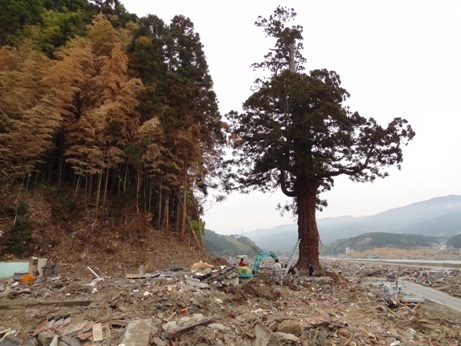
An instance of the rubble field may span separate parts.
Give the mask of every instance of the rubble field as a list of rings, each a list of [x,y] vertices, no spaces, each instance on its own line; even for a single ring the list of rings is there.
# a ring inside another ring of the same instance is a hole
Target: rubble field
[[[64,247],[61,253],[53,253],[53,259],[57,264],[58,274],[27,283],[8,278],[0,282],[0,345],[51,345],[55,346],[100,345],[182,345],[385,345],[461,345],[461,312],[426,300],[413,303],[396,296],[391,297],[383,291],[387,275],[398,271],[401,277],[442,290],[454,296],[460,296],[461,280],[459,269],[433,270],[427,268],[361,263],[321,259],[326,275],[320,276],[286,275],[281,285],[276,284],[269,266],[262,266],[260,274],[249,279],[237,279],[236,264],[195,252],[186,244],[178,244],[167,235],[162,238],[156,235],[156,247],[149,250],[145,243],[141,248],[142,255],[130,248],[128,252],[114,256],[88,251],[82,245],[78,259],[67,256]]]

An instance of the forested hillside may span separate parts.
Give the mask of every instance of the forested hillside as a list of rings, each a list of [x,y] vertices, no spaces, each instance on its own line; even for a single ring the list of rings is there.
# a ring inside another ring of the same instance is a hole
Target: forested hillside
[[[3,201],[0,210],[3,251],[10,252],[13,244],[18,253],[31,248],[23,246],[30,237],[30,200],[23,199],[24,191],[45,191],[47,198],[59,197],[65,199],[60,206],[68,214],[78,207],[94,220],[108,215],[108,207],[132,204],[132,213],[143,215],[154,228],[177,232],[182,241],[190,228],[196,247],[203,248],[201,237],[204,226],[200,219],[204,197],[218,167],[225,135],[203,47],[191,21],[180,14],[167,23],[153,14],[142,18],[127,12],[120,1],[84,0],[5,0],[0,2],[0,176]]]
[[[461,248],[461,234],[459,234],[449,238],[447,241],[447,245],[456,248]]]
[[[226,258],[230,257],[234,257],[234,261],[238,255],[246,255],[251,257],[255,257],[263,251],[252,241],[248,238],[244,236],[234,235],[227,236],[218,234],[212,231],[207,231],[204,236],[204,240],[207,253],[211,254],[218,257]]]
[[[376,232],[372,233],[366,233],[353,237],[336,241],[322,248],[322,255],[339,255],[346,254],[348,250],[361,251],[365,251],[378,248],[391,248],[402,249],[429,248],[438,245],[441,241],[441,239],[421,235],[409,234],[400,234],[380,232]]]

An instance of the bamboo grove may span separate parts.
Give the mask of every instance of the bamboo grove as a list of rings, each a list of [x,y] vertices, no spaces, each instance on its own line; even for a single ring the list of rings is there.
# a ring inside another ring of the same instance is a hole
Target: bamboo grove
[[[110,196],[116,199],[128,196],[136,201],[136,211],[150,216],[155,227],[175,230],[184,239],[186,227],[200,227],[201,201],[216,173],[225,139],[221,118],[203,47],[191,21],[182,15],[175,16],[168,24],[154,15],[140,18],[128,13],[118,1],[5,0],[0,9],[0,179],[4,187],[19,183],[30,189],[42,184],[72,187],[74,197],[83,199],[86,207],[97,217],[106,207]]]

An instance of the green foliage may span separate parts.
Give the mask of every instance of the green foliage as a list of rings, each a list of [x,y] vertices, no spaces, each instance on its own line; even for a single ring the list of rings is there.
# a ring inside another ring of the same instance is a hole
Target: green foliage
[[[26,217],[27,212],[29,207],[26,203],[21,203],[16,210],[16,220],[14,224],[10,229],[8,238],[9,248],[10,252],[14,254],[19,256],[25,254],[28,249],[28,246],[31,240],[32,234],[32,230],[29,222]]]
[[[40,24],[42,20],[41,16],[44,9],[42,0],[0,0],[0,45],[14,44],[18,42],[21,32],[26,25],[35,25]]]
[[[198,227],[200,224],[200,232],[201,232],[200,236],[202,236],[205,232],[205,223],[204,221],[200,221],[200,223],[196,220],[191,220],[191,222],[193,229],[197,236],[199,236],[199,227]]]
[[[261,86],[244,104],[245,114],[232,113],[232,126],[238,139],[234,146],[238,158],[233,161],[239,168],[237,182],[245,189],[255,185],[262,190],[273,189],[280,185],[287,195],[295,197],[302,188],[302,183],[311,185],[319,192],[331,189],[335,177],[342,174],[347,175],[354,181],[372,181],[378,177],[387,177],[386,167],[400,164],[402,160],[401,146],[413,138],[414,132],[404,119],[396,118],[385,128],[378,125],[375,120],[362,117],[357,112],[353,113],[342,103],[350,96],[341,85],[340,77],[335,71],[313,70],[310,74],[295,74],[289,71],[285,71],[273,77],[270,82]]]
[[[458,235],[451,237],[447,240],[447,245],[456,248],[461,248],[461,234],[458,234]]]
[[[234,257],[238,255],[247,255],[251,257],[254,257],[263,251],[252,241],[248,238],[243,236],[230,235],[232,236],[220,235],[208,229],[205,233],[204,239],[206,250],[209,253],[215,256],[222,257],[227,257],[229,256]]]
[[[0,44],[16,45],[15,49],[0,46],[0,83],[4,92],[1,96],[2,106],[0,117],[0,164],[0,178],[12,182],[29,173],[31,184],[45,182],[50,186],[57,182],[63,186],[72,183],[78,185],[52,210],[55,215],[64,215],[74,210],[73,194],[84,190],[87,204],[100,197],[94,190],[104,188],[104,199],[113,193],[120,196],[115,207],[120,208],[134,200],[149,206],[162,206],[163,216],[178,214],[179,205],[159,200],[169,198],[168,193],[178,188],[178,182],[183,182],[184,172],[188,173],[188,186],[204,192],[219,160],[224,137],[212,81],[199,35],[195,33],[192,22],[183,16],[176,16],[169,26],[155,16],[140,19],[138,25],[136,16],[127,12],[120,1],[77,0],[0,0]],[[151,191],[141,199],[136,195],[140,191]],[[143,90],[139,77],[146,82],[147,88]]]
[[[49,10],[52,10],[58,12],[76,12],[76,11],[88,9],[90,6],[89,2],[86,0],[44,0],[44,7]]]
[[[92,18],[100,12],[104,13],[114,27],[125,27],[127,23],[133,22],[137,19],[136,15],[128,13],[122,4],[117,2],[113,7],[106,2],[98,6],[86,0],[3,0],[0,3],[0,45],[8,44],[13,45],[17,45],[25,35],[29,35],[27,30],[32,26],[37,26],[41,28],[39,43],[40,48],[47,56],[52,57],[55,50],[59,47],[64,45],[71,38],[77,35],[85,36],[86,26],[91,23]]]
[[[341,86],[340,74],[324,69],[314,70],[309,73],[302,73],[303,58],[300,53],[303,28],[299,26],[286,27],[287,22],[294,17],[294,11],[279,7],[268,20],[260,19],[257,25],[265,29],[266,33],[276,39],[276,48],[266,55],[263,63],[253,66],[270,69],[273,73],[269,78],[256,80],[253,94],[244,102],[244,113],[230,112],[231,128],[235,138],[233,142],[234,158],[228,162],[239,168],[231,171],[229,187],[245,191],[256,188],[264,192],[280,187],[287,196],[297,198],[297,204],[307,192],[311,197],[331,189],[337,176],[346,175],[355,181],[365,182],[388,176],[386,168],[394,165],[399,168],[403,159],[402,146],[412,139],[415,133],[405,119],[396,118],[383,128],[372,118],[367,119],[352,111],[344,104],[350,94]],[[297,212],[308,212],[299,208]]]
[[[318,195],[333,188],[335,178],[344,174],[356,182],[369,182],[388,176],[387,168],[395,165],[398,169],[403,159],[402,148],[416,135],[405,119],[395,118],[385,127],[380,126],[373,118],[364,118],[357,112],[352,112],[345,103],[350,94],[342,87],[339,73],[325,69],[314,70],[308,73],[303,72],[304,59],[301,54],[302,46],[302,26],[287,26],[296,14],[292,9],[279,6],[268,19],[259,18],[256,25],[264,29],[266,35],[275,39],[275,48],[265,55],[263,63],[255,63],[252,67],[264,69],[266,76],[256,80],[253,94],[244,102],[242,113],[233,111],[228,114],[232,134],[233,156],[227,163],[226,189],[247,192],[257,189],[265,193],[279,188],[287,196],[293,198],[292,210],[298,215],[298,235],[302,239],[298,264],[306,269],[310,263],[319,266],[318,254],[319,236],[316,224],[313,220],[316,208],[321,209],[327,204]]]
[[[421,247],[429,247],[433,244],[439,243],[439,239],[435,237],[430,237],[414,234],[398,234],[383,232],[376,232],[372,233],[368,233],[346,239],[339,240],[325,246],[321,250],[322,255],[338,255],[346,253],[346,248],[358,251],[365,251],[377,248],[387,248],[410,249]]]
[[[141,146],[133,144],[129,144],[124,150],[125,153],[129,162],[135,166],[138,167],[141,162],[141,156],[144,150]]]
[[[136,20],[137,16],[128,12],[120,1],[100,1],[96,0],[95,2],[99,5],[100,11],[110,20],[112,25],[116,28],[125,27],[128,23]]]
[[[59,47],[64,45],[69,39],[78,35],[84,35],[86,30],[86,24],[83,19],[81,12],[59,12],[48,10],[42,15],[43,21],[40,46],[42,51],[49,57],[53,57],[54,51]]]
[[[158,92],[162,92],[164,82],[167,71],[167,66],[165,62],[164,49],[166,42],[167,28],[163,20],[154,15],[150,15],[140,19],[138,23],[138,28],[135,30],[132,41],[128,48],[133,58],[131,62],[132,66],[136,69],[140,77],[145,84],[154,84],[158,86],[158,90],[150,95],[152,97],[159,97]],[[150,99],[146,97],[146,102]]]

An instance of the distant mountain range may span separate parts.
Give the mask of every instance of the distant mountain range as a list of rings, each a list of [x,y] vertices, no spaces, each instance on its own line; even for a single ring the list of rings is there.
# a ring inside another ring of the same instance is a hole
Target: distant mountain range
[[[461,195],[450,195],[439,197],[382,212],[372,216],[356,217],[347,216],[332,218],[321,218],[317,220],[321,242],[321,244],[326,245],[335,241],[356,236],[367,233],[380,232],[403,234],[414,234],[437,237],[450,237],[461,233]],[[268,229],[260,229],[244,233],[244,235],[250,239],[259,247],[266,251],[278,251],[282,252],[292,250],[298,238],[297,223],[289,225],[282,225]]]
[[[353,237],[335,241],[326,245],[321,248],[321,254],[325,256],[332,255],[336,256],[346,254],[351,250],[362,252],[369,250],[380,248],[405,249],[429,248],[443,248],[442,243],[447,242],[446,238],[441,238],[416,234],[401,234],[382,232],[373,232],[371,233],[366,233]],[[453,237],[448,239],[453,239]]]

